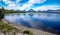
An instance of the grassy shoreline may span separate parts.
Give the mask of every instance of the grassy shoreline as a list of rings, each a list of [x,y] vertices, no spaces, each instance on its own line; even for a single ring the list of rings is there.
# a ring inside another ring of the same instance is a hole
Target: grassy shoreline
[[[21,35],[25,34],[23,33],[24,31],[22,32],[22,30],[13,25],[15,25],[9,22],[7,22],[3,19],[0,21],[0,29],[2,33],[6,35],[7,32],[11,32],[16,35],[17,33],[20,33]],[[31,31],[25,30],[28,31],[29,34],[28,35],[33,35],[33,33]],[[22,32],[22,33],[21,32]],[[30,32],[30,33],[29,32]],[[27,33],[26,34],[27,34]],[[18,35],[19,35],[19,34]]]
[[[40,30],[35,29],[26,27],[20,25],[20,26],[13,23],[8,22],[12,27],[16,27],[17,29],[21,30],[21,32],[28,30],[32,32],[33,34],[34,35],[48,35],[46,34],[51,35],[56,35],[56,34],[51,33]],[[3,20],[5,21],[4,18]]]

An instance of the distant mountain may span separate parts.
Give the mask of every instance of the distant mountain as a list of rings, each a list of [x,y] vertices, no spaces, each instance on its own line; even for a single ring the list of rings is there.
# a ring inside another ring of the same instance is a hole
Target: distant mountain
[[[47,13],[60,13],[60,10],[50,10],[44,11],[38,10],[38,12]]]
[[[47,10],[47,13],[60,13],[60,10]]]
[[[40,10],[36,11],[32,9],[28,10],[29,11],[23,10],[12,10],[14,9],[8,10],[3,8],[1,9],[0,10],[1,10],[5,13],[31,13],[29,12],[34,13],[41,13],[39,12],[44,13],[60,13],[60,9],[56,10],[52,10],[42,11]]]
[[[27,11],[29,12],[37,12],[35,10],[31,9],[29,10]]]

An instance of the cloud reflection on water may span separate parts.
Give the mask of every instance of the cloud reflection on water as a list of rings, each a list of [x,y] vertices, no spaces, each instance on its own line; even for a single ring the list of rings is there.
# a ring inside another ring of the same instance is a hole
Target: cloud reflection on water
[[[60,28],[60,14],[56,14],[48,13],[39,13],[41,14],[37,13],[33,13],[35,14],[13,14],[5,15],[5,19],[7,19],[7,20],[18,24],[19,23],[23,25],[24,26],[35,28],[41,29],[45,28],[43,29],[55,30],[59,28]]]

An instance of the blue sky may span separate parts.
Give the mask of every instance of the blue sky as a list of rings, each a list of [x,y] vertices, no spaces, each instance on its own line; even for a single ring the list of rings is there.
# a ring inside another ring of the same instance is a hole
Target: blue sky
[[[0,0],[0,9],[2,6],[6,9],[10,9],[8,10],[12,9],[17,10],[27,10],[31,9],[38,10],[49,10],[49,9],[53,10],[60,9],[60,0]]]

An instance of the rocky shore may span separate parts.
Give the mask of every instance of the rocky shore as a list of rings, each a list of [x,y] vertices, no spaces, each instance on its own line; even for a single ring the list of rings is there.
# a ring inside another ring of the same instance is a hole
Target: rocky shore
[[[7,23],[14,27],[15,27],[21,30],[22,31],[26,30],[30,30],[33,34],[34,35],[58,35],[56,34],[51,33],[44,31],[35,29],[22,26],[23,25],[15,24],[13,23],[3,19],[2,21],[5,23]],[[17,35],[24,35],[21,33],[17,33]]]

